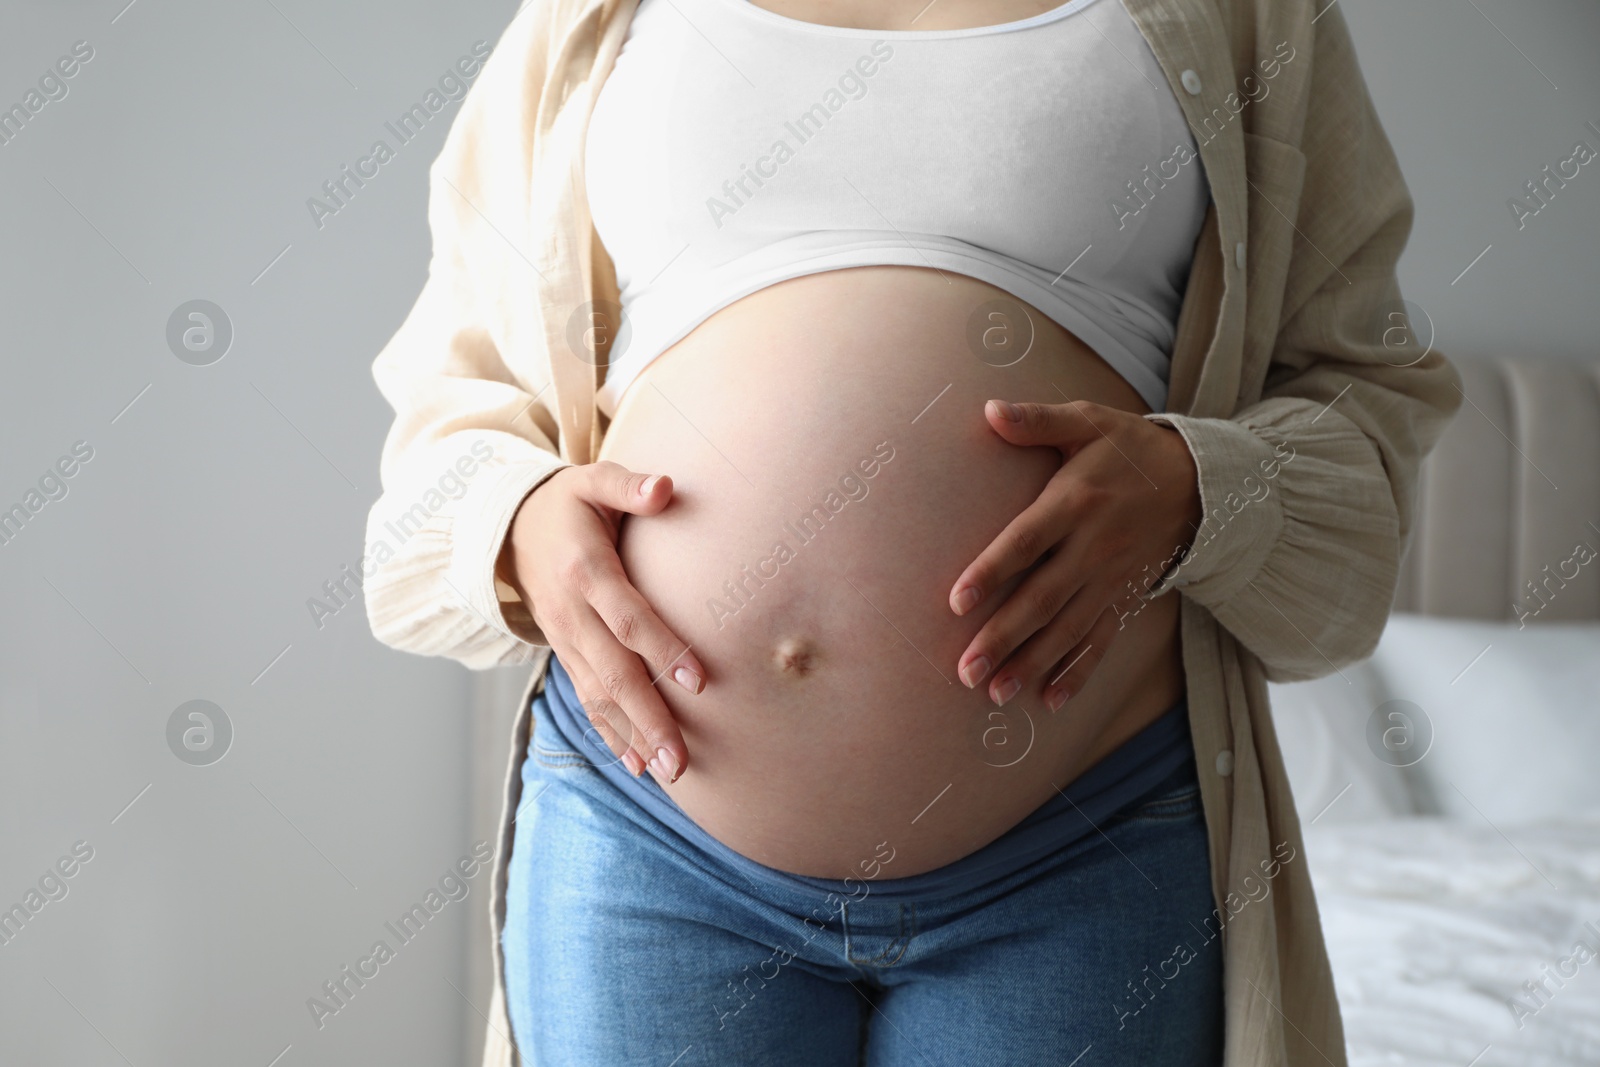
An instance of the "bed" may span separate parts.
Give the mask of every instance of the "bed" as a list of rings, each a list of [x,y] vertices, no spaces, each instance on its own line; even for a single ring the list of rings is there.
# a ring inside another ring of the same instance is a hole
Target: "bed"
[[[1353,1067],[1398,1064],[1463,1067],[1600,1065],[1600,372],[1571,364],[1454,360],[1462,371],[1466,403],[1423,469],[1417,525],[1404,562],[1395,612],[1372,659],[1314,682],[1271,686],[1274,715],[1303,827]]]

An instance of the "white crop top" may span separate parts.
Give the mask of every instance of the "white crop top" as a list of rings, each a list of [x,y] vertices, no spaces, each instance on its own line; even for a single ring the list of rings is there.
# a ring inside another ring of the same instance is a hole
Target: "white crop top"
[[[616,268],[623,316],[597,403],[609,417],[641,369],[718,309],[781,280],[809,273],[874,264],[929,265],[989,282],[1036,307],[1095,350],[1157,411],[1164,409],[1175,325],[1210,193],[1189,127],[1151,50],[1119,0],[1076,0],[1031,18],[967,30],[885,31],[826,26],[780,16],[742,0],[640,0],[613,68],[595,102],[585,148],[585,184],[595,228]]]

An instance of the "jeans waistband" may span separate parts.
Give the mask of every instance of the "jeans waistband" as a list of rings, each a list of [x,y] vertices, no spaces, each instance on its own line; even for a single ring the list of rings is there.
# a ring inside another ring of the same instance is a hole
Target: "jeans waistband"
[[[535,740],[541,727],[549,726],[559,734],[564,747],[591,765],[598,773],[605,789],[626,798],[649,818],[682,837],[712,861],[751,882],[788,893],[812,897],[819,893],[851,897],[870,884],[871,897],[882,902],[950,897],[973,891],[1043,860],[1065,858],[1100,842],[1099,826],[1118,813],[1197,783],[1185,700],[1180,701],[990,844],[941,868],[901,878],[825,879],[785,872],[753,861],[718,841],[687,816],[649,774],[634,778],[599,740],[563,667],[552,655],[544,690],[534,698]]]

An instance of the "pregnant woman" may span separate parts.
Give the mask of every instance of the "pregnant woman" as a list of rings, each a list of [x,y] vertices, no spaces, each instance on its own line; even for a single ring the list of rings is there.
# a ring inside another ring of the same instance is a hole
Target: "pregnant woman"
[[[1339,11],[1297,2],[1220,7],[1214,0],[870,0],[540,0],[517,14],[468,98],[432,174],[433,261],[423,295],[374,368],[397,414],[369,527],[368,608],[375,633],[393,646],[482,666],[534,662],[535,678],[517,716],[494,898],[496,967],[486,1064],[1342,1064],[1338,1011],[1263,682],[1325,674],[1371,650],[1391,599],[1419,461],[1457,405],[1454,371],[1405,329],[1394,274],[1412,204],[1366,93]]]

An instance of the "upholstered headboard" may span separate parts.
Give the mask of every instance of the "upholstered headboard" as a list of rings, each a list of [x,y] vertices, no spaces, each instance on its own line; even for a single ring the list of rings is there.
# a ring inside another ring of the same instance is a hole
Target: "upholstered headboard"
[[[1465,402],[1422,468],[1417,521],[1401,570],[1395,610],[1440,616],[1536,622],[1600,619],[1600,496],[1600,367],[1561,362],[1483,361],[1450,356],[1462,374]]]

